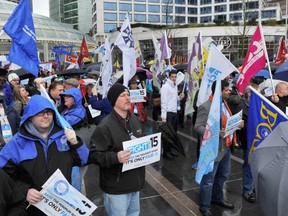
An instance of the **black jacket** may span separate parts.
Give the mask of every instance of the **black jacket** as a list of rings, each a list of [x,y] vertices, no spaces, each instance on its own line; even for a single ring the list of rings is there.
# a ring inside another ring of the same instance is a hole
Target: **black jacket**
[[[141,123],[137,117],[133,114],[128,113],[128,122],[124,119],[123,119],[113,110],[99,125],[94,132],[91,138],[89,161],[90,163],[94,163],[100,166],[100,189],[106,193],[113,194],[124,194],[139,191],[144,186],[145,180],[145,167],[142,167],[127,171],[122,172],[122,163],[118,162],[117,153],[123,149],[122,142],[124,141],[131,140],[128,130],[131,131],[135,137],[139,137],[143,136],[143,131]]]

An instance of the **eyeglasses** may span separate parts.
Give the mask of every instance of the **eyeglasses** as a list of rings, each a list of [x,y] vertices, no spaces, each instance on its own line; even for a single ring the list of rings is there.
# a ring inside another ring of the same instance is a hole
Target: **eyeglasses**
[[[41,112],[40,111],[37,115],[36,113],[36,116],[43,117],[46,113],[48,117],[49,116],[53,115],[53,111],[51,110],[45,110]]]

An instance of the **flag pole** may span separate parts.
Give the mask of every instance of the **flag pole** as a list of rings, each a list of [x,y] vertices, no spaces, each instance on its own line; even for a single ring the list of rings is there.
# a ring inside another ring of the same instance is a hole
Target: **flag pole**
[[[273,95],[275,95],[275,89],[273,84],[273,80],[271,71],[271,67],[269,61],[269,59],[266,46],[265,40],[262,30],[261,20],[259,20],[259,24],[261,37],[263,42],[264,48],[264,52],[266,60],[268,65],[268,69],[270,77],[271,84],[272,90]]]

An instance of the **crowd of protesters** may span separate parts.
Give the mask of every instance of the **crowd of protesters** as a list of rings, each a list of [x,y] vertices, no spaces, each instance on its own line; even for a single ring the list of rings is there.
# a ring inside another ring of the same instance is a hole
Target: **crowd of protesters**
[[[88,83],[84,85],[79,81],[80,77],[66,78],[53,76],[49,83],[42,77],[30,80],[26,86],[21,86],[19,76],[12,72],[0,77],[0,108],[1,122],[0,157],[1,177],[3,174],[3,184],[7,185],[10,194],[2,193],[0,200],[5,200],[6,206],[1,209],[5,215],[12,215],[16,212],[20,215],[45,215],[29,204],[38,203],[42,198],[41,189],[42,185],[58,167],[70,183],[81,192],[84,185],[74,180],[81,178],[80,167],[91,163],[100,166],[100,187],[104,194],[104,204],[106,212],[110,215],[139,215],[140,208],[139,199],[139,193],[144,184],[145,174],[144,167],[121,173],[120,172],[123,163],[127,162],[130,156],[130,151],[123,151],[122,142],[128,140],[140,137],[145,135],[145,124],[147,120],[147,109],[153,108],[152,115],[154,122],[162,121],[171,124],[176,133],[179,125],[185,129],[185,104],[187,97],[187,89],[184,81],[176,85],[177,72],[170,71],[160,87],[153,84],[152,79],[142,80],[136,75],[129,82],[129,89],[121,84],[117,83],[112,86],[105,97],[98,93],[95,83]],[[250,92],[248,87],[243,96],[239,94],[234,84],[234,77],[230,76],[220,83],[223,101],[223,114],[220,120],[224,126],[228,118],[242,109],[244,121],[238,135],[234,133],[223,139],[225,128],[221,128],[219,152],[212,172],[204,176],[200,186],[200,210],[203,215],[212,215],[210,208],[211,203],[226,208],[233,209],[235,205],[224,199],[223,191],[223,185],[229,174],[231,150],[235,148],[247,148],[246,140],[247,120]],[[193,126],[197,135],[198,145],[197,151],[199,151],[215,89],[215,81],[212,86],[212,94],[207,102],[198,107],[194,105]],[[243,176],[243,197],[249,202],[255,202],[253,180],[249,173],[248,155],[244,153]],[[282,110],[287,106],[288,87],[287,83],[281,82],[276,85],[276,94],[269,97],[272,102]],[[87,124],[99,125],[93,133],[89,134],[90,143],[86,143],[77,134],[77,130]],[[129,90],[146,89],[148,95],[142,98],[144,102],[130,102]],[[179,154],[163,142],[163,159],[174,160]],[[56,117],[55,108],[73,128],[64,130]],[[46,98],[40,95],[44,88],[53,104]],[[91,108],[102,112],[96,118],[91,112]],[[253,88],[258,89],[258,84],[251,84]],[[8,125],[8,129],[4,129],[3,125]],[[197,161],[200,156],[197,152]],[[90,154],[88,148],[90,144]]]

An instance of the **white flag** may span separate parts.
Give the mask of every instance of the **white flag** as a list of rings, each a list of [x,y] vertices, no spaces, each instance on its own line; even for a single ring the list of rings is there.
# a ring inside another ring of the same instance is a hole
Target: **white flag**
[[[211,93],[211,87],[213,82],[218,79],[218,77],[222,80],[234,71],[239,71],[235,67],[219,50],[214,44],[211,44],[211,45],[206,66],[205,71],[203,75],[202,80],[200,87],[198,96],[197,105],[198,107],[203,103],[208,100],[209,96]]]
[[[105,39],[104,51],[104,55],[102,59],[101,69],[100,69],[102,76],[103,95],[103,97],[106,97],[108,91],[110,87],[109,80],[112,79],[113,66],[112,65],[111,51],[110,46],[109,39],[107,36]]]
[[[123,80],[123,85],[128,87],[128,83],[131,78],[135,75],[136,71],[136,53],[134,47],[134,40],[132,35],[130,23],[128,13],[127,13],[124,21],[119,34],[116,39],[115,43],[113,44],[117,45],[122,52],[123,66],[123,73],[124,71]]]

